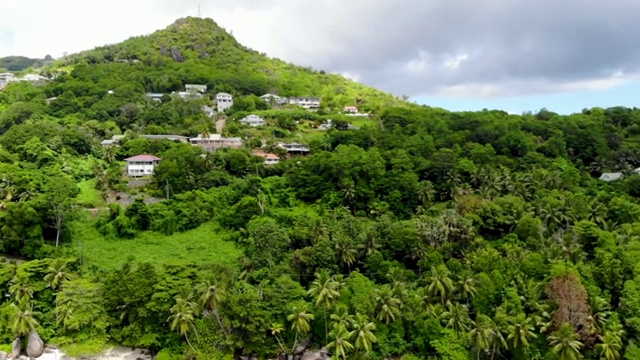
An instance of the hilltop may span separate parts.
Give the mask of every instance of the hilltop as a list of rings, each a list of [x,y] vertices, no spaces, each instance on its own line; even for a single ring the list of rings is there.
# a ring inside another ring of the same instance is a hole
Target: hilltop
[[[241,95],[273,93],[283,96],[320,96],[327,107],[337,107],[357,103],[372,110],[384,105],[400,104],[399,100],[388,94],[352,81],[341,76],[291,64],[265,55],[244,46],[211,19],[189,17],[180,19],[164,29],[145,36],[133,37],[121,43],[104,46],[69,56],[57,65],[83,69],[83,65],[91,65],[91,79],[99,83],[114,78],[132,82],[143,87],[145,91],[162,93],[182,90],[185,83],[206,84],[210,89]],[[83,78],[84,72],[78,71],[73,76],[79,79]]]
[[[30,58],[22,56],[9,56],[0,58],[0,70],[3,69],[13,72],[17,72],[25,70],[31,67],[39,68],[52,63],[53,59],[49,54],[45,58],[41,59]]]

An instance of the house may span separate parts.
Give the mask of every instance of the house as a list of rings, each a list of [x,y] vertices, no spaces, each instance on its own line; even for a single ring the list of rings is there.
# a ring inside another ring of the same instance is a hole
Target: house
[[[296,143],[278,143],[278,146],[286,150],[288,153],[293,154],[308,154],[310,151],[309,147],[306,146],[302,144]]]
[[[619,173],[604,173],[600,176],[599,180],[605,181],[607,182],[619,180],[623,178],[624,177],[623,174],[618,172]]]
[[[48,105],[49,105],[58,98],[56,97],[50,97],[52,98],[48,98],[45,100]]]
[[[204,97],[201,93],[190,91],[182,91],[180,92],[172,92],[172,96],[174,94],[183,99],[201,99]]]
[[[14,75],[11,73],[0,73],[0,89],[4,88],[7,84],[14,80]]]
[[[106,139],[101,142],[101,145],[104,147],[119,146],[119,142],[117,140],[111,139]]]
[[[185,90],[188,92],[192,92],[205,93],[207,90],[207,85],[193,84],[186,84],[185,86]]]
[[[191,144],[202,148],[207,151],[214,151],[220,148],[226,147],[227,148],[238,148],[242,147],[244,143],[242,139],[238,137],[231,138],[227,138],[223,137],[219,134],[210,134],[207,136],[203,136],[203,134],[199,134],[197,137],[189,139]]]
[[[266,121],[257,115],[252,114],[247,116],[240,120],[240,123],[254,127],[262,126],[266,125]]]
[[[155,168],[159,163],[161,159],[155,156],[144,154],[146,155],[139,155],[135,156],[125,159],[127,163],[127,175],[133,177],[148,176],[153,175]]]
[[[165,94],[159,93],[147,93],[144,95],[154,101],[159,102],[161,102],[164,95]]]
[[[14,79],[15,81],[19,81],[36,82],[47,80],[45,77],[38,74],[27,74],[23,76],[24,77]]]
[[[640,168],[636,168],[634,171],[634,173],[639,174],[640,174]]]
[[[222,112],[229,108],[233,105],[233,98],[231,94],[221,92],[221,93],[216,94],[217,111]]]
[[[261,99],[271,105],[283,105],[287,103],[288,99],[280,97],[280,96],[273,94],[267,94],[260,96],[260,100]]]
[[[185,143],[189,143],[189,137],[177,135],[139,135],[139,137],[144,138],[151,140],[167,140]]]
[[[346,113],[357,114],[358,112],[358,108],[355,106],[346,106],[343,108],[343,112]]]
[[[211,107],[207,106],[202,106],[202,111],[209,117],[214,117],[216,114],[215,110]]]
[[[294,97],[287,99],[289,100],[289,104],[300,106],[306,109],[318,109],[320,106],[320,98],[318,97],[310,97],[307,96],[303,97]]]
[[[271,165],[276,164],[280,162],[280,158],[276,155],[271,153],[266,153],[263,151],[258,149],[253,151],[253,154],[264,158],[264,164],[267,165]]]

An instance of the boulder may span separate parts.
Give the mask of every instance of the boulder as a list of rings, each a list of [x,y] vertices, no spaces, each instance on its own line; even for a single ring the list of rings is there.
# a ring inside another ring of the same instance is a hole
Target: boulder
[[[170,49],[172,59],[176,62],[182,62],[184,61],[184,57],[176,46],[175,46]]]
[[[322,358],[322,356],[317,352],[306,351],[302,356],[300,360],[321,360]]]
[[[21,346],[20,344],[20,340],[21,339],[17,338],[13,341],[12,345],[12,349],[11,358],[13,359],[17,359],[20,355]]]
[[[33,328],[28,335],[28,342],[26,351],[29,357],[33,358],[37,358],[41,356],[44,352],[44,344],[42,340]]]
[[[0,351],[0,360],[6,360],[7,358],[7,356],[8,354],[4,352]]]

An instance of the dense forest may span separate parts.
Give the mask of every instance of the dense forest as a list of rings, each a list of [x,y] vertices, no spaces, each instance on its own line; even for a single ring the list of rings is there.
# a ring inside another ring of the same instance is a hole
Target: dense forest
[[[152,35],[66,57],[41,70],[51,81],[10,83],[0,94],[0,350],[9,352],[11,343],[35,330],[44,341],[74,356],[96,353],[114,344],[149,349],[160,359],[231,359],[243,356],[282,359],[309,349],[339,359],[640,359],[640,319],[640,189],[640,108],[594,108],[564,117],[546,109],[517,116],[496,110],[456,112],[412,104],[336,76],[271,59],[243,47],[210,20],[188,18]],[[186,143],[144,138],[140,134],[214,134],[217,120],[227,119],[223,133],[244,138],[244,148],[208,152]],[[153,175],[135,187],[123,173],[125,157],[148,153],[162,158]],[[314,113],[290,105],[275,109],[257,97],[264,93],[321,96],[321,109]],[[219,90],[230,92],[237,98],[232,108],[212,119],[201,112]],[[209,89],[201,100],[168,96],[189,83],[207,84]],[[289,156],[274,144],[295,138],[312,149],[309,156]],[[261,113],[269,122],[263,129],[250,128],[235,121],[246,113]],[[279,154],[283,161],[269,166],[251,152],[259,146]],[[355,104],[372,116],[356,120],[339,113],[343,106]],[[317,130],[328,118],[356,125]],[[122,133],[121,146],[101,147],[100,141]],[[615,182],[598,180],[603,171],[623,173]],[[160,103],[144,97],[145,92],[166,93]]]
[[[11,56],[0,58],[0,73],[7,71],[17,72],[25,70],[34,67],[38,68],[47,65],[51,64],[53,60],[51,56],[47,55],[44,59],[34,59],[22,56]]]

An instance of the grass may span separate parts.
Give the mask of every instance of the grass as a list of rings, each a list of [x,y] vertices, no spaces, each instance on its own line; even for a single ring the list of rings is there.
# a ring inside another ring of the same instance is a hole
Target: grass
[[[133,239],[107,240],[98,232],[87,214],[86,219],[73,222],[73,246],[79,248],[85,266],[95,265],[103,269],[112,269],[120,267],[128,258],[132,257],[139,261],[150,262],[156,264],[176,264],[185,263],[202,266],[213,264],[232,267],[237,267],[237,259],[241,256],[242,252],[234,243],[225,241],[224,236],[229,232],[221,229],[216,223],[208,223],[189,231],[168,236],[153,232],[146,232],[139,234]]]
[[[99,190],[95,189],[96,182],[95,178],[78,183],[78,185],[80,192],[74,201],[80,205],[89,208],[97,208],[106,206],[106,202],[102,198]]]

